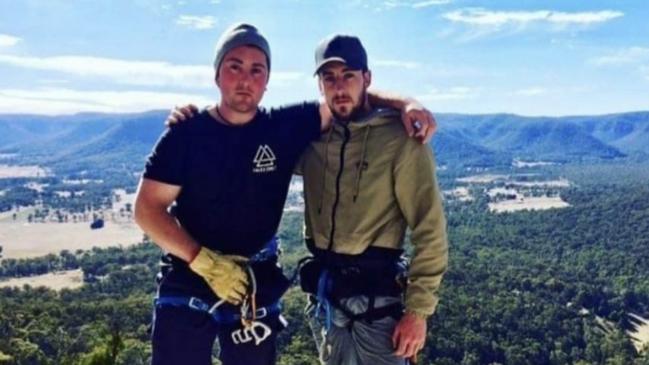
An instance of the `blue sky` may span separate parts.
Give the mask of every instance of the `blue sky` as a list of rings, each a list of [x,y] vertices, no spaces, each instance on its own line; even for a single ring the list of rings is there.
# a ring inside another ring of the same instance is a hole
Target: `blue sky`
[[[318,97],[316,80],[312,77],[314,49],[319,40],[334,32],[359,35],[368,51],[374,87],[416,97],[435,112],[481,113],[505,112],[526,115],[576,115],[649,110],[649,4],[646,0],[500,1],[442,0],[255,1],[231,0],[0,0],[0,113],[68,114],[81,111],[124,112],[163,109],[190,101],[203,106],[218,100],[218,91],[212,82],[212,62],[215,41],[223,30],[236,20],[254,23],[268,37],[273,53],[271,80],[263,104],[268,106]]]

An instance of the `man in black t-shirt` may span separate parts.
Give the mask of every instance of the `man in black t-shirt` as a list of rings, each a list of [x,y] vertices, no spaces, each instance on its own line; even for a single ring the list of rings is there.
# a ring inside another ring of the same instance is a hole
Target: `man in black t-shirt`
[[[159,277],[160,283],[155,306],[152,338],[153,348],[152,364],[211,364],[212,344],[217,336],[221,347],[220,358],[223,364],[275,364],[277,332],[284,327],[278,300],[290,284],[277,264],[277,241],[275,237],[294,166],[302,152],[312,140],[317,139],[329,118],[326,104],[306,103],[268,110],[258,107],[268,82],[271,61],[268,43],[254,26],[238,23],[225,31],[217,43],[215,63],[215,82],[221,93],[220,102],[198,113],[192,121],[172,126],[164,132],[147,162],[137,195],[135,207],[135,221],[167,254]],[[422,110],[409,104],[402,109],[413,112],[407,115],[417,120]],[[404,106],[402,99],[383,100],[384,105]],[[167,210],[174,202],[173,213]]]

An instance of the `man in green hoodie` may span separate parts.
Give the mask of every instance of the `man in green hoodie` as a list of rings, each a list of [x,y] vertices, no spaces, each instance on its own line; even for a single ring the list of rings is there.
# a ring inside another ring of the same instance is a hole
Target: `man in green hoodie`
[[[331,128],[307,148],[298,167],[303,175],[305,203],[305,240],[315,259],[302,268],[302,287],[317,298],[314,314],[324,314],[327,331],[320,348],[321,361],[325,364],[365,365],[406,364],[423,348],[426,335],[426,319],[433,314],[438,301],[437,292],[447,267],[448,249],[445,218],[435,172],[434,156],[429,146],[420,144],[408,137],[398,122],[399,114],[393,111],[372,108],[366,94],[371,82],[366,53],[359,39],[352,36],[336,35],[322,41],[316,51],[316,70],[320,90],[335,118]],[[412,256],[408,266],[403,260],[405,231],[411,229]]]

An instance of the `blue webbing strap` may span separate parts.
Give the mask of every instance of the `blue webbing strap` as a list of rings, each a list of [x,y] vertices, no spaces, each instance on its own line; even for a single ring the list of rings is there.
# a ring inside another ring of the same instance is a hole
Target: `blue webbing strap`
[[[265,244],[264,248],[249,258],[249,262],[259,262],[268,260],[272,258],[277,255],[279,246],[278,238],[275,236]]]
[[[242,316],[239,312],[219,310],[218,308],[224,301],[222,300],[211,306],[201,299],[196,297],[184,296],[158,296],[154,301],[155,306],[163,306],[167,305],[176,306],[185,306],[195,310],[205,312],[211,316],[215,322],[222,324],[228,324],[240,321]],[[277,255],[279,245],[277,237],[275,236],[266,243],[264,248],[249,259],[249,262],[261,262],[271,259]],[[270,314],[280,313],[281,307],[279,300],[271,305],[257,309],[254,314],[246,310],[245,319],[250,319],[263,318]]]
[[[330,329],[332,321],[331,305],[327,297],[327,293],[329,290],[329,283],[330,283],[328,270],[324,269],[321,273],[318,282],[318,286],[316,298],[317,299],[317,303],[315,315],[319,319],[321,313],[324,312],[325,316],[325,328],[327,331]]]
[[[227,311],[215,308],[217,306],[211,306],[201,299],[196,297],[182,296],[161,296],[154,299],[155,306],[166,306],[166,305],[182,307],[188,307],[194,310],[204,312],[211,316],[214,321],[219,324],[231,324],[241,320],[241,314],[237,311]],[[279,313],[282,310],[279,301],[271,305],[256,309],[254,317],[252,313],[248,313],[245,317],[260,319],[273,314]]]

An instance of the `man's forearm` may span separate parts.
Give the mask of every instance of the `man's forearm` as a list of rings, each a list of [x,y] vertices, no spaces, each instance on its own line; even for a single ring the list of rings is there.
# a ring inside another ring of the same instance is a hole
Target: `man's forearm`
[[[161,249],[178,257],[186,262],[191,262],[200,249],[200,245],[179,225],[175,218],[168,213],[165,209],[143,206],[136,210],[135,218],[136,222],[141,228]]]
[[[419,316],[424,317],[433,314],[438,301],[437,293],[448,264],[448,243],[446,229],[446,220],[444,215],[441,196],[436,178],[433,152],[429,147],[407,142],[399,152],[394,169],[395,193],[402,213],[411,231],[410,239],[414,248],[409,270],[409,282],[405,297],[406,310]]]

